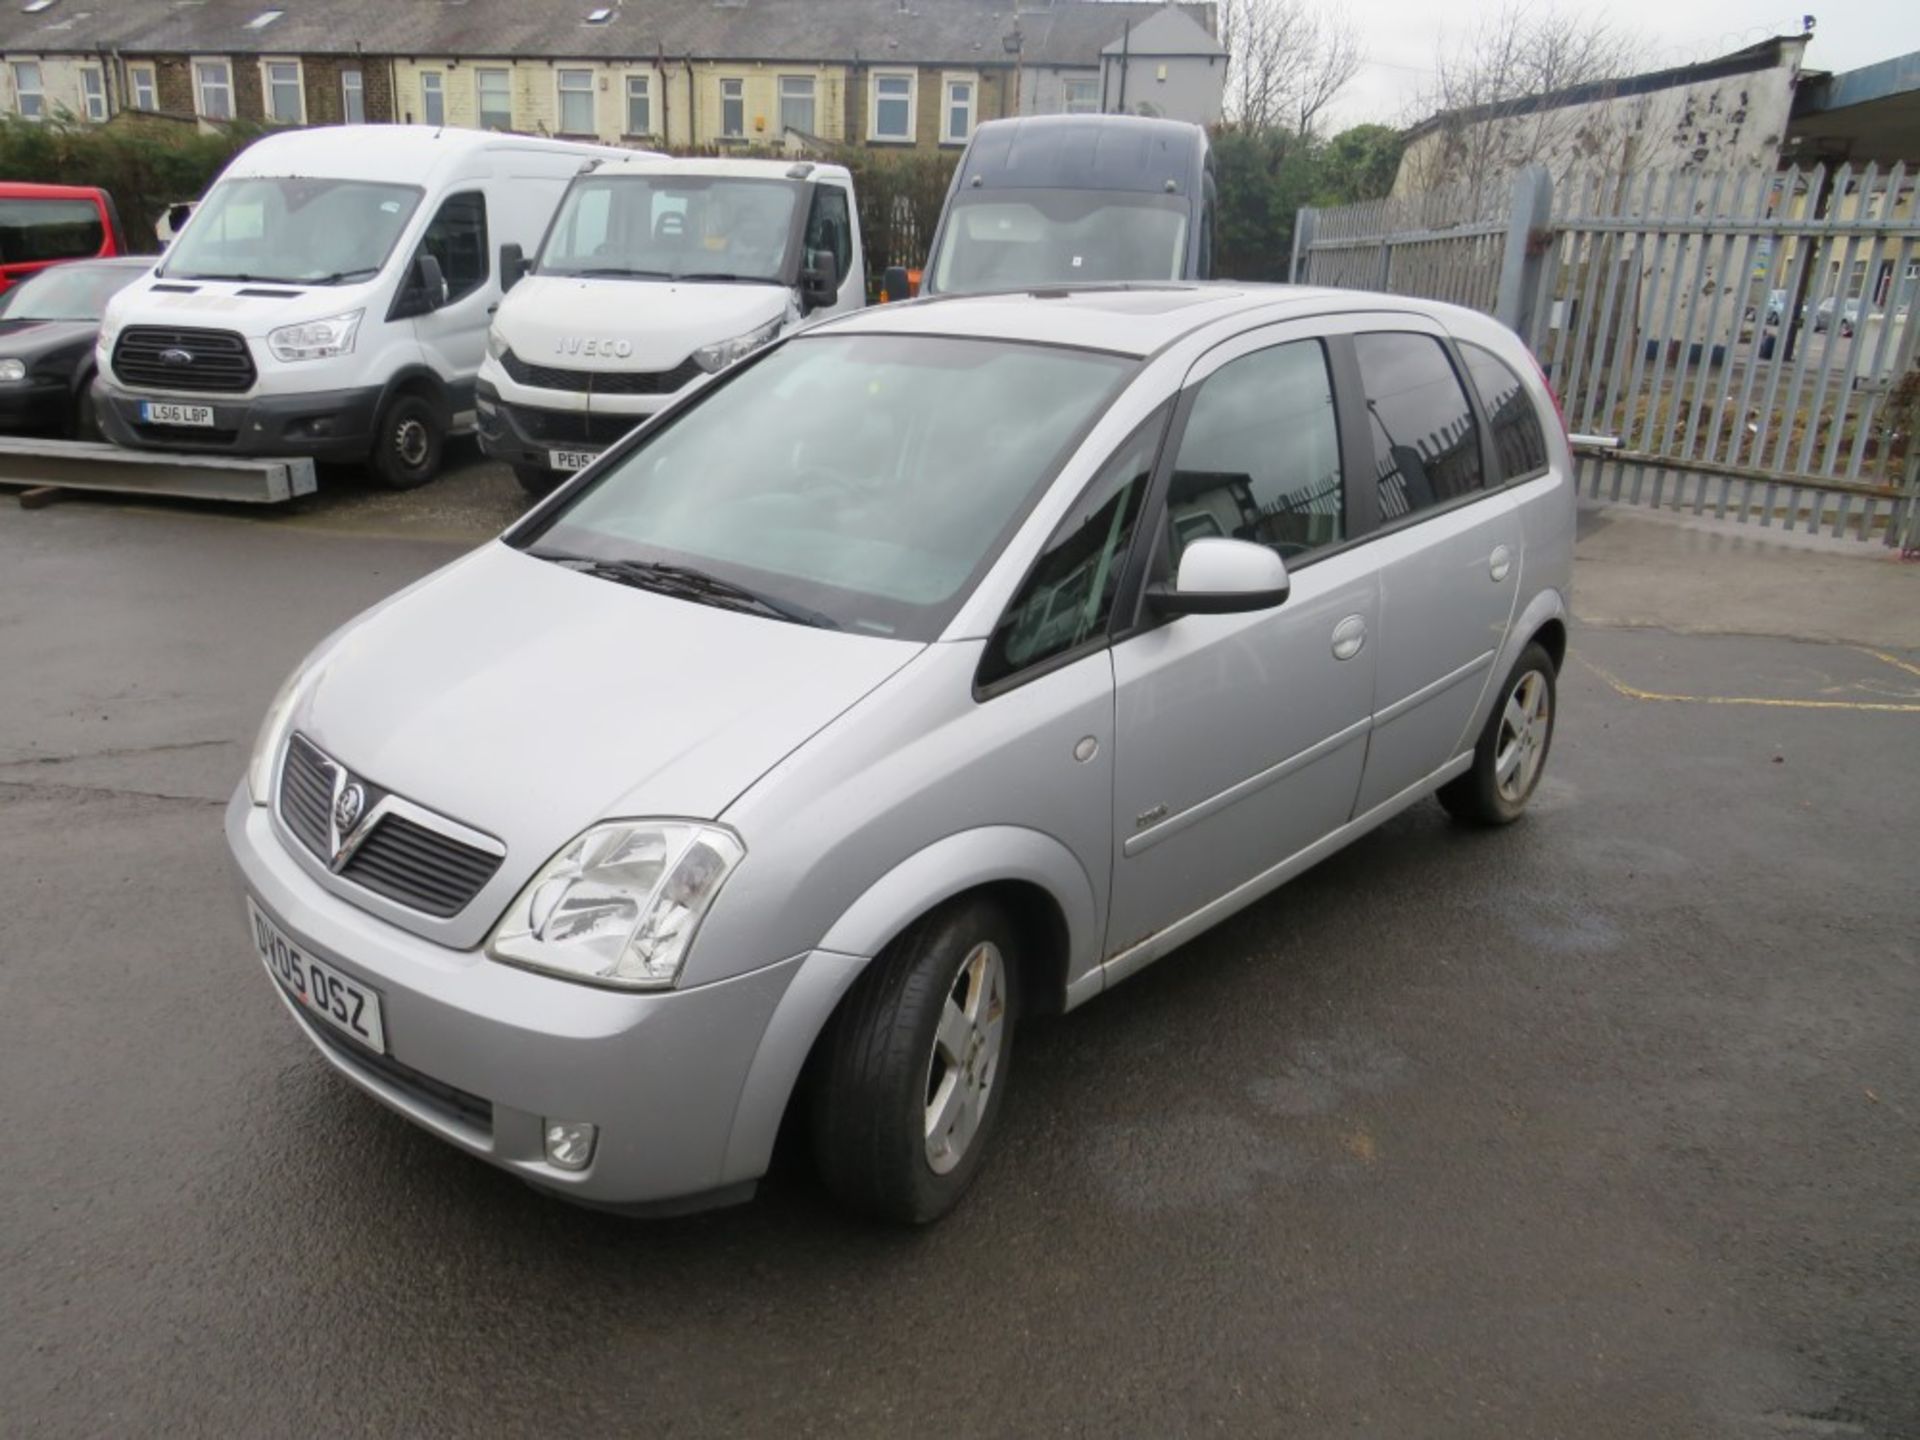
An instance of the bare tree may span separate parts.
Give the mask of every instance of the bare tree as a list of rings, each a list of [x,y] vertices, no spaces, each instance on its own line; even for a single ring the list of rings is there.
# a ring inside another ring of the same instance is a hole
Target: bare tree
[[[1229,119],[1250,129],[1288,128],[1304,136],[1312,134],[1319,117],[1357,72],[1362,59],[1355,33],[1347,22],[1312,7],[1306,0],[1220,0],[1220,41],[1230,53],[1226,106]]]
[[[1472,189],[1529,164],[1542,163],[1557,171],[1607,169],[1618,163],[1631,124],[1610,101],[1616,94],[1607,84],[1635,71],[1644,51],[1640,40],[1598,16],[1510,3],[1442,48],[1422,108],[1433,117],[1432,129],[1410,145],[1403,174],[1415,189],[1429,189],[1444,183]],[[1567,103],[1524,103],[1561,95]]]

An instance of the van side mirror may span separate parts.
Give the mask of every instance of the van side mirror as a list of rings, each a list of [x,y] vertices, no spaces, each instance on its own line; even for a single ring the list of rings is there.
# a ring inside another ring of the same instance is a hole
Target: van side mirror
[[[838,298],[839,280],[835,255],[829,250],[808,250],[805,256],[805,265],[800,274],[800,295],[803,311],[833,305]]]
[[[1154,585],[1146,592],[1150,609],[1161,615],[1246,613],[1276,607],[1286,600],[1291,587],[1284,560],[1268,546],[1251,541],[1206,536],[1190,541],[1182,551],[1175,586]]]
[[[881,291],[881,302],[901,301],[912,298],[912,290],[908,270],[905,266],[893,265],[884,270]]]
[[[525,256],[522,246],[516,243],[505,243],[500,246],[498,265],[502,294],[510,290],[531,270],[531,263]]]
[[[436,258],[424,251],[415,257],[409,269],[406,281],[396,298],[388,318],[396,320],[430,314],[447,303],[449,291],[444,274]]]

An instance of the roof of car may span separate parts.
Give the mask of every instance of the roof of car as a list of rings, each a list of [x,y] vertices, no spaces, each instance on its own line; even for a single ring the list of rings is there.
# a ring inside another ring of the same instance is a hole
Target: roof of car
[[[756,179],[825,179],[830,177],[850,181],[850,173],[845,166],[802,160],[777,160],[723,157],[677,157],[640,153],[629,159],[614,160],[597,168],[598,174],[662,174],[692,176],[731,176]]]
[[[1431,307],[1399,297],[1315,287],[1214,282],[1067,287],[993,294],[944,296],[918,301],[869,307],[828,323],[834,333],[935,334],[1061,344],[1144,356],[1216,322],[1255,312],[1272,319],[1331,310],[1387,309],[1423,311]]]

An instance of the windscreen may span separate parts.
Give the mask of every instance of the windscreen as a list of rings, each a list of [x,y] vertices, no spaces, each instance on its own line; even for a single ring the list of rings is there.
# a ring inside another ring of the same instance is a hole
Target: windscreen
[[[80,199],[13,199],[0,199],[0,263],[27,263],[94,256],[100,254],[106,236],[101,209],[91,201]]]
[[[529,542],[535,554],[688,566],[824,616],[841,629],[925,641],[935,639],[1076,441],[1135,365],[1130,359],[1045,346],[919,336],[825,335],[795,340],[736,374],[610,467]]]
[[[421,200],[418,187],[350,180],[311,178],[245,178],[223,180],[210,193],[169,253],[161,274],[168,278],[249,281],[307,285],[336,284],[368,279],[379,273]]]
[[[789,181],[687,176],[583,176],[570,187],[540,257],[537,269],[542,274],[783,283],[798,188]]]
[[[1019,189],[962,193],[954,197],[933,269],[935,293],[963,293],[1025,289],[1060,284],[1169,281],[1183,278],[1190,204],[1183,196],[1116,191]]]
[[[136,266],[69,264],[55,266],[35,275],[0,297],[0,321],[59,321],[98,322],[110,297],[145,273]]]

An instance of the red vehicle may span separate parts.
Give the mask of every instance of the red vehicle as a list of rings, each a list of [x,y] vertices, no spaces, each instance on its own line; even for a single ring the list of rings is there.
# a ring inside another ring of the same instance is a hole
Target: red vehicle
[[[118,256],[126,252],[125,239],[112,198],[99,188],[0,181],[0,293],[51,264],[70,259]]]

